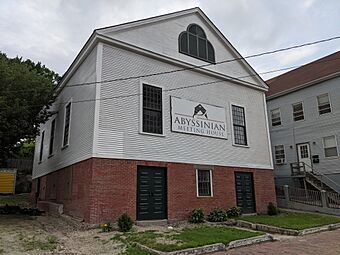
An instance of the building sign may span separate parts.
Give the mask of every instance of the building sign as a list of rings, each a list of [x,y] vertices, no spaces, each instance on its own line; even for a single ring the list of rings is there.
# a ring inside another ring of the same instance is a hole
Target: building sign
[[[197,102],[182,99],[175,97],[171,97],[171,112],[172,120],[171,127],[173,132],[178,132],[212,137],[219,138],[227,139],[226,118],[225,108]]]

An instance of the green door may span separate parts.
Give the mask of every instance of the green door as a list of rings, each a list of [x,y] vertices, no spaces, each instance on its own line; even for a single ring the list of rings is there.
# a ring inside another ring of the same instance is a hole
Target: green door
[[[137,220],[150,220],[167,219],[167,201],[166,168],[143,166],[139,166],[137,170]]]
[[[252,173],[240,172],[236,172],[235,174],[236,192],[237,206],[241,208],[242,209],[242,213],[254,213],[255,211],[255,202],[253,184],[253,177]]]

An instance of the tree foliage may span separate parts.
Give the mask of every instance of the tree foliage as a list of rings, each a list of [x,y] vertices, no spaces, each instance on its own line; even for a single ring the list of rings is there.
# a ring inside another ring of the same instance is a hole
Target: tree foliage
[[[0,52],[0,164],[7,158],[18,143],[24,140],[32,140],[39,133],[39,124],[45,122],[49,116],[49,107],[54,100],[54,90],[61,77],[56,73],[50,70],[39,62],[36,64],[30,60],[23,61],[22,58],[16,58],[10,59],[4,54]]]

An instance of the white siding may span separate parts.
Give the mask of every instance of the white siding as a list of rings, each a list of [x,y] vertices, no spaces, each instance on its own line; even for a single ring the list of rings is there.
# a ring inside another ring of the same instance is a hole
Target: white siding
[[[109,33],[108,31],[106,35],[113,38],[163,55],[189,63],[196,65],[203,65],[208,63],[198,59],[179,53],[178,44],[178,37],[182,31],[186,31],[188,25],[195,23],[202,27],[207,35],[207,39],[211,42],[215,50],[215,54],[216,62],[237,58],[232,52],[216,33],[205,21],[198,13],[192,13],[187,15],[181,16],[163,21],[156,22],[145,25],[122,30]],[[216,65],[212,65],[206,68],[220,73],[234,77],[240,77],[249,75],[249,71],[245,67],[239,60]],[[258,81],[252,77],[241,78],[252,83],[258,83]],[[146,69],[146,73],[150,73],[150,69]],[[173,67],[174,69],[178,69],[178,67]]]
[[[125,81],[103,83],[100,88],[101,94],[99,121],[98,131],[96,129],[97,141],[94,157],[152,160],[161,161],[246,167],[271,168],[271,161],[266,120],[265,103],[263,99],[263,92],[224,81],[219,83],[168,92],[164,92],[163,96],[164,110],[164,137],[140,134],[140,95],[139,97],[141,82],[161,86],[166,89],[192,85],[207,82],[216,81],[216,79],[193,71],[186,71],[173,74],[160,75],[141,79],[133,79]],[[170,96],[175,96],[199,102],[226,107],[228,128],[228,140],[170,132]],[[124,50],[104,45],[103,52],[102,80],[107,80],[156,72],[174,70],[175,66]],[[246,111],[246,117],[248,133],[249,148],[238,147],[232,146],[230,106],[231,103],[244,106]]]
[[[59,111],[51,119],[41,126],[41,131],[45,130],[44,149],[43,157],[41,163],[39,163],[40,141],[40,137],[37,137],[34,159],[33,178],[41,176],[67,166],[88,158],[92,156],[94,121],[94,116],[95,102],[93,101],[76,103],[80,100],[95,99],[95,84],[87,86],[74,87],[68,88],[64,88],[51,108],[52,111]],[[77,84],[81,83],[92,82],[96,80],[96,67],[97,51],[95,47],[90,54],[75,72],[67,84]],[[70,136],[70,145],[66,148],[62,149],[62,145],[64,122],[64,113],[65,103],[72,99],[72,106]],[[52,119],[56,117],[56,129],[54,145],[54,155],[48,158],[48,154],[50,139],[50,128]]]
[[[287,165],[275,165],[275,175],[278,177],[290,176],[290,167],[289,163],[297,162],[296,144],[310,142],[311,155],[319,155],[320,159],[320,163],[314,165],[315,169],[327,174],[336,172],[340,173],[340,157],[329,158],[325,158],[324,154],[322,138],[327,136],[336,135],[338,143],[338,153],[340,142],[340,77],[338,77],[304,89],[268,101],[268,113],[271,109],[280,108],[281,111],[282,125],[270,128],[272,146],[281,144],[285,145],[286,159]],[[332,112],[328,114],[320,115],[318,111],[317,96],[322,95],[328,92],[331,103]],[[304,107],[305,121],[294,122],[292,112],[292,104],[297,102],[303,102]]]

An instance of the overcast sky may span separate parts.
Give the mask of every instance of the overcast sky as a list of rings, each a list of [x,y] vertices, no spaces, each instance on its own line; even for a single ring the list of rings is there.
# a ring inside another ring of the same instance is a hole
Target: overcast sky
[[[167,13],[197,6],[201,8],[243,56],[261,52],[336,36],[340,36],[340,0],[201,0],[68,0],[0,0],[0,50],[10,57],[20,56],[41,62],[62,75],[67,69],[94,29]],[[333,41],[279,54],[248,60],[257,72],[261,72],[303,64],[310,61],[340,50],[340,40]],[[277,75],[278,73],[263,76],[264,79]]]

